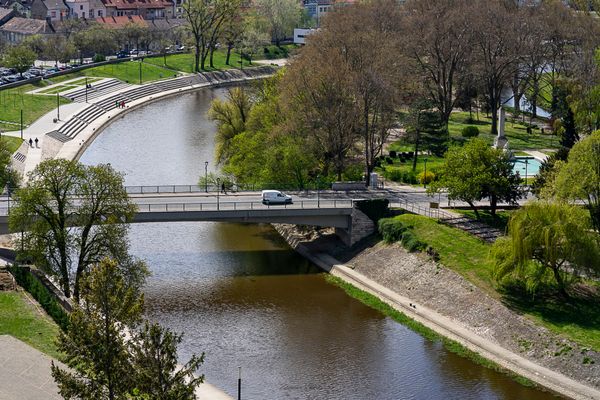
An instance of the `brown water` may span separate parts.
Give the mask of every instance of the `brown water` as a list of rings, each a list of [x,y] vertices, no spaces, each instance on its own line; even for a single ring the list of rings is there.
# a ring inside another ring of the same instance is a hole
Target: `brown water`
[[[167,223],[133,225],[131,231],[132,251],[149,263],[153,274],[146,287],[147,317],[186,334],[179,350],[183,362],[193,353],[206,352],[206,361],[201,370],[209,381],[235,397],[237,385],[237,366],[243,367],[243,399],[357,399],[545,399],[553,396],[540,391],[523,387],[505,376],[481,367],[447,351],[438,343],[433,343],[346,295],[343,291],[329,284],[317,269],[291,251],[270,226],[217,223]],[[210,99],[225,94],[223,89],[202,91],[163,101],[133,112],[109,126],[83,155],[82,162],[89,164],[109,162],[116,168],[127,173],[126,182],[132,185],[155,184],[191,184],[204,170],[204,161],[212,159],[214,126],[204,118]]]

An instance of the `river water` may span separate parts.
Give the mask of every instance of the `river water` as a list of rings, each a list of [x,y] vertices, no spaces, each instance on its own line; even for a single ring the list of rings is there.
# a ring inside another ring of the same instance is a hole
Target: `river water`
[[[503,375],[481,367],[447,351],[438,343],[433,343],[346,295],[342,290],[326,282],[324,274],[294,253],[269,225],[214,223],[133,224],[130,235],[133,253],[147,261],[152,272],[145,289],[147,317],[185,335],[179,353],[182,363],[193,353],[206,352],[206,359],[201,369],[207,380],[231,395],[236,396],[238,366],[242,367],[243,399],[358,399],[546,399],[549,394],[522,386]],[[146,106],[111,124],[95,141],[80,159],[85,164],[108,163],[125,174],[127,185],[192,184],[204,171],[204,162],[209,160],[213,170],[214,126],[205,116],[211,99],[224,96],[226,89],[207,89]]]

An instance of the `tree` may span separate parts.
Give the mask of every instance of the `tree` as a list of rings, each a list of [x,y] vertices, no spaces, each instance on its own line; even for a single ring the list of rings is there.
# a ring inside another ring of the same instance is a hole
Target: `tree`
[[[302,9],[300,3],[295,0],[257,0],[256,4],[261,14],[266,17],[269,23],[272,41],[279,47],[281,41],[288,37],[293,33],[293,29],[299,25],[302,15]]]
[[[204,379],[203,375],[196,377],[194,373],[204,361],[204,353],[200,356],[193,355],[184,367],[179,368],[177,364],[177,346],[182,342],[182,335],[175,334],[168,329],[156,324],[145,322],[144,326],[138,331],[131,342],[132,356],[132,366],[135,373],[135,385],[139,392],[150,394],[152,399],[161,400],[196,400],[195,391],[196,387],[202,383]]]
[[[554,181],[548,182],[546,189],[546,195],[573,202],[581,202],[586,205],[590,215],[593,229],[600,234],[600,131],[597,131],[574,145],[570,152],[566,163],[559,162],[556,166],[556,173]]]
[[[407,15],[405,17],[403,50],[416,63],[418,76],[422,78],[427,89],[427,95],[435,105],[446,128],[450,115],[456,104],[455,87],[460,73],[462,73],[469,58],[469,54],[472,47],[468,39],[469,25],[467,9],[471,9],[471,5],[463,1],[436,0],[432,1],[413,0],[406,4]]]
[[[61,332],[58,342],[58,350],[65,354],[66,362],[75,372],[64,370],[52,363],[52,374],[59,387],[59,393],[66,399],[81,399],[85,400],[100,399],[124,399],[136,384],[135,372],[131,361],[126,339],[127,329],[133,329],[140,321],[143,308],[143,297],[135,289],[126,286],[119,272],[115,261],[104,260],[90,270],[89,274],[82,280],[82,296],[84,301],[81,306],[76,305],[70,316],[69,329],[65,332]]]
[[[231,157],[230,142],[236,135],[241,133],[245,130],[247,121],[252,105],[252,101],[246,88],[241,87],[228,90],[228,92],[226,100],[214,99],[211,104],[208,114],[209,118],[217,123],[217,132],[215,140],[216,144],[216,156],[217,162],[222,163]]]
[[[490,147],[484,139],[476,138],[471,140],[462,147],[455,146],[450,148],[446,154],[446,158],[439,174],[439,180],[432,183],[428,189],[428,193],[434,193],[444,188],[448,190],[448,198],[452,200],[458,200],[466,202],[474,211],[479,219],[479,215],[475,202],[485,198],[489,198],[491,215],[495,215],[498,202],[504,201],[510,204],[515,204],[517,200],[521,198],[523,193],[519,185],[521,180],[519,176],[513,172],[513,166],[508,154],[501,150]]]
[[[561,294],[568,298],[567,288],[577,277],[583,275],[590,277],[600,275],[600,266],[597,261],[600,257],[599,243],[590,230],[589,219],[581,208],[562,203],[534,202],[528,204],[513,214],[508,225],[508,237],[499,239],[493,246],[492,254],[495,265],[494,275],[498,281],[510,275],[524,282],[529,290],[533,291],[551,275],[556,283]]]
[[[517,18],[514,6],[509,2],[479,0],[469,5],[473,9],[478,10],[477,18],[474,20],[471,42],[475,49],[473,56],[475,74],[478,78],[488,101],[488,105],[492,115],[492,121],[491,132],[493,136],[498,134],[498,111],[501,105],[503,90],[519,70],[522,44],[515,33],[520,31],[519,24],[523,22]]]
[[[20,182],[20,177],[19,173],[11,168],[12,154],[9,149],[7,141],[0,140],[0,188],[8,188],[9,191],[14,191],[18,186]]]
[[[74,55],[75,57],[77,51],[74,44],[72,42],[61,36],[57,36],[50,39],[46,40],[44,44],[44,49],[43,54],[47,59],[55,61],[55,66],[60,62],[68,62]]]
[[[111,256],[120,261],[120,266],[125,269],[134,268],[131,274],[145,274],[144,270],[137,270],[141,265],[128,255],[127,226],[124,222],[130,221],[137,207],[131,203],[123,186],[123,176],[108,165],[84,166],[77,162],[60,159],[42,161],[30,174],[28,184],[16,192],[17,205],[11,212],[9,222],[12,232],[22,232],[19,258],[32,260],[40,267],[52,274],[58,276],[60,284],[65,296],[70,297],[72,288],[75,300],[79,302],[79,282],[83,274],[91,264],[96,263],[106,256]]]
[[[9,68],[15,69],[20,75],[22,77],[23,72],[25,72],[32,66],[35,61],[37,57],[36,53],[32,50],[26,45],[18,45],[9,47],[4,56],[3,61],[4,65]]]
[[[100,24],[94,23],[86,29],[76,31],[71,36],[73,42],[79,53],[81,62],[84,56],[92,56],[95,54],[109,54],[118,48],[118,41],[114,30],[104,28]]]

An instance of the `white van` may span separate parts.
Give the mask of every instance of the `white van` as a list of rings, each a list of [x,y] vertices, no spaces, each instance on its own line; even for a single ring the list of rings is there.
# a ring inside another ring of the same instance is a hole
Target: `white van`
[[[281,192],[276,190],[262,190],[262,203],[266,205],[275,204],[292,204],[292,197]]]

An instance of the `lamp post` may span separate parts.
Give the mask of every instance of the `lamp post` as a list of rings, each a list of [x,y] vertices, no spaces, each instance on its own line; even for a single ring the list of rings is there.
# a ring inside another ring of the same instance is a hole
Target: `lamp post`
[[[427,158],[424,158],[424,169],[423,184],[424,188],[426,188],[427,182]]]
[[[207,169],[209,162],[207,161],[205,161],[205,191],[207,194],[208,190],[208,186],[207,173]]]
[[[242,51],[240,48],[240,69],[243,70],[243,62]]]
[[[140,58],[139,63],[139,80],[140,86],[142,83],[142,68],[143,58]]]
[[[317,205],[319,209],[320,207],[320,175],[317,175]]]
[[[85,102],[88,103],[88,79],[86,76],[85,81]]]
[[[237,399],[240,400],[241,400],[241,367],[238,367],[238,395]]]
[[[220,178],[218,178],[216,179],[217,183],[217,210],[220,210],[220,203],[219,199],[220,195]]]
[[[58,96],[56,96],[57,102],[57,120],[60,121],[60,102],[59,93],[55,94]]]
[[[525,184],[527,187],[528,183],[528,160],[529,159],[525,158]]]
[[[20,137],[22,141],[23,139],[23,111],[21,108],[20,113]]]

